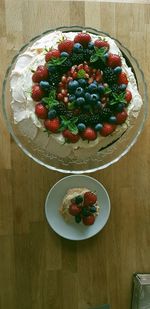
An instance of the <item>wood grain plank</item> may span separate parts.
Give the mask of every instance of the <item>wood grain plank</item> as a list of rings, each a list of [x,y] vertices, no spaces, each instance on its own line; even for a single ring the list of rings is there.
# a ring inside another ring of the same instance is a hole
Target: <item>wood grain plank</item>
[[[111,201],[111,213],[108,223],[100,233],[88,240],[80,242],[74,242],[63,239],[53,232],[46,221],[44,210],[45,199],[50,188],[60,179],[67,175],[51,171],[39,165],[26,156],[18,147],[7,132],[1,108],[0,119],[0,255],[0,309],[49,309],[87,309],[98,306],[104,303],[111,303],[111,309],[130,309],[132,286],[132,277],[134,272],[150,272],[150,226],[149,222],[150,214],[150,195],[149,191],[150,175],[150,149],[149,145],[150,127],[150,114],[143,131],[134,147],[119,161],[106,169],[90,174],[104,185],[108,191]],[[85,25],[108,32],[123,43],[137,59],[143,70],[148,86],[150,82],[150,63],[149,59],[150,41],[150,1],[71,1],[27,0],[0,0],[0,27],[1,45],[0,80],[2,81],[7,67],[12,58],[24,43],[28,42],[34,36],[48,29],[66,25]]]

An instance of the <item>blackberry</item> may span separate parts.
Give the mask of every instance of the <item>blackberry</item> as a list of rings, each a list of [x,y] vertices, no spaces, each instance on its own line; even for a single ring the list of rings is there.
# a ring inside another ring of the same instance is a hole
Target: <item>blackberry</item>
[[[108,67],[104,69],[103,72],[104,81],[108,83],[109,84],[115,84],[117,81],[117,75],[115,74],[113,69],[109,67]]]
[[[84,59],[84,54],[83,53],[79,54],[73,53],[70,58],[71,58],[72,65],[73,64],[79,64],[83,63]]]
[[[58,116],[63,115],[61,116],[66,116],[67,112],[66,108],[64,104],[65,103],[60,103],[54,107],[56,111]]]
[[[92,67],[96,69],[104,70],[106,67],[105,61],[104,63],[101,59],[98,60],[94,62],[92,62],[90,63],[91,67]]]
[[[83,50],[84,59],[85,61],[89,61],[91,56],[93,53],[93,51],[87,48]]]
[[[60,72],[57,72],[53,73],[53,74],[49,76],[49,82],[50,86],[57,86],[61,79],[61,75]]]
[[[82,123],[86,125],[86,127],[89,123],[89,116],[85,114],[80,114],[78,117],[78,123]]]
[[[69,119],[73,118],[73,113],[71,111],[67,111],[65,116],[66,116],[67,119]]]
[[[110,108],[106,107],[104,107],[101,112],[101,117],[103,121],[107,121],[110,117],[111,115],[112,117],[112,112]]]
[[[59,72],[62,74],[66,73],[72,66],[72,62],[70,58],[69,60],[68,57],[59,67]]]
[[[97,125],[95,124],[99,123],[100,118],[99,115],[91,115],[90,118],[90,124],[93,125]]]
[[[110,86],[110,87],[113,93],[117,93],[117,94],[121,92],[119,88],[119,85],[115,84],[113,85]]]

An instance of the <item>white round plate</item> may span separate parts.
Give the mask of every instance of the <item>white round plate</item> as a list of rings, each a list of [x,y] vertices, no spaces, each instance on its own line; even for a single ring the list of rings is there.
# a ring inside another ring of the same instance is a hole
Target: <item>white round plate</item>
[[[55,184],[50,190],[47,196],[45,204],[45,211],[47,220],[52,229],[58,234],[63,237],[67,239],[74,240],[82,240],[87,239],[93,236],[99,232],[103,228],[107,221],[109,217],[110,213],[110,200],[107,192],[103,185],[99,182],[93,178],[88,176],[82,175],[72,175],[62,179]],[[59,211],[62,201],[68,189],[72,188],[76,188],[79,187],[85,187],[89,189],[97,194],[98,205],[100,206],[100,214],[96,218],[94,224],[90,226],[85,226],[81,221],[78,225],[76,222],[72,223],[66,222],[63,217]]]

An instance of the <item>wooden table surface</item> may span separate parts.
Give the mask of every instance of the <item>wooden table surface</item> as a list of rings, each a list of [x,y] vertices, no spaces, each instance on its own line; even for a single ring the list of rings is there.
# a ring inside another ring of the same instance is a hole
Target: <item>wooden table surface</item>
[[[89,175],[102,182],[107,189],[111,200],[111,214],[108,223],[100,233],[91,239],[79,242],[69,241],[59,237],[48,225],[44,213],[44,202],[49,189],[60,179],[66,175],[48,170],[34,162],[19,149],[8,133],[1,112],[0,117],[0,252],[0,309],[88,309],[108,302],[112,309],[130,309],[132,289],[132,277],[134,272],[150,272],[150,146],[150,125],[148,119],[142,133],[137,142],[128,154],[117,163],[108,168]],[[147,84],[150,85],[150,25],[150,1],[144,1],[126,1],[122,3],[105,2],[58,1],[26,0],[0,0],[1,24],[0,28],[1,42],[1,52],[0,71],[1,85],[7,66],[20,47],[34,36],[50,28],[66,25],[77,25],[94,27],[110,33],[128,47],[139,62],[144,72]]]

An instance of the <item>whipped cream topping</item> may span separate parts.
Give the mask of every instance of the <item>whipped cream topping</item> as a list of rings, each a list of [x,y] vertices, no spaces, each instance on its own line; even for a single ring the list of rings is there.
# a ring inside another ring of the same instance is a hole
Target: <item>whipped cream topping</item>
[[[117,129],[110,135],[106,137],[99,136],[93,141],[88,142],[88,141],[80,139],[76,144],[64,144],[65,140],[62,134],[51,134],[49,138],[43,131],[44,131],[42,123],[35,114],[35,106],[36,102],[33,101],[31,97],[31,88],[33,84],[32,79],[32,70],[36,70],[37,66],[45,63],[45,48],[57,48],[59,41],[64,37],[73,40],[77,32],[62,33],[61,31],[55,31],[46,35],[34,42],[32,46],[28,47],[26,51],[18,56],[16,63],[11,75],[10,88],[11,86],[12,100],[11,105],[14,116],[14,122],[19,125],[19,127],[22,133],[34,141],[34,143],[51,153],[62,157],[71,156],[76,157],[80,157],[81,155],[88,156],[111,143],[114,140],[121,136],[130,124],[130,118],[137,117],[142,105],[142,99],[138,91],[136,81],[133,73],[130,67],[127,66],[125,59],[124,59],[120,50],[117,46],[114,40],[108,37],[105,37],[110,46],[109,52],[117,54],[121,57],[122,65],[122,70],[127,74],[128,82],[127,88],[132,92],[132,99],[127,108],[128,116],[126,123],[117,126]],[[90,33],[93,42],[97,39],[96,35]],[[86,150],[88,147],[88,154]]]

